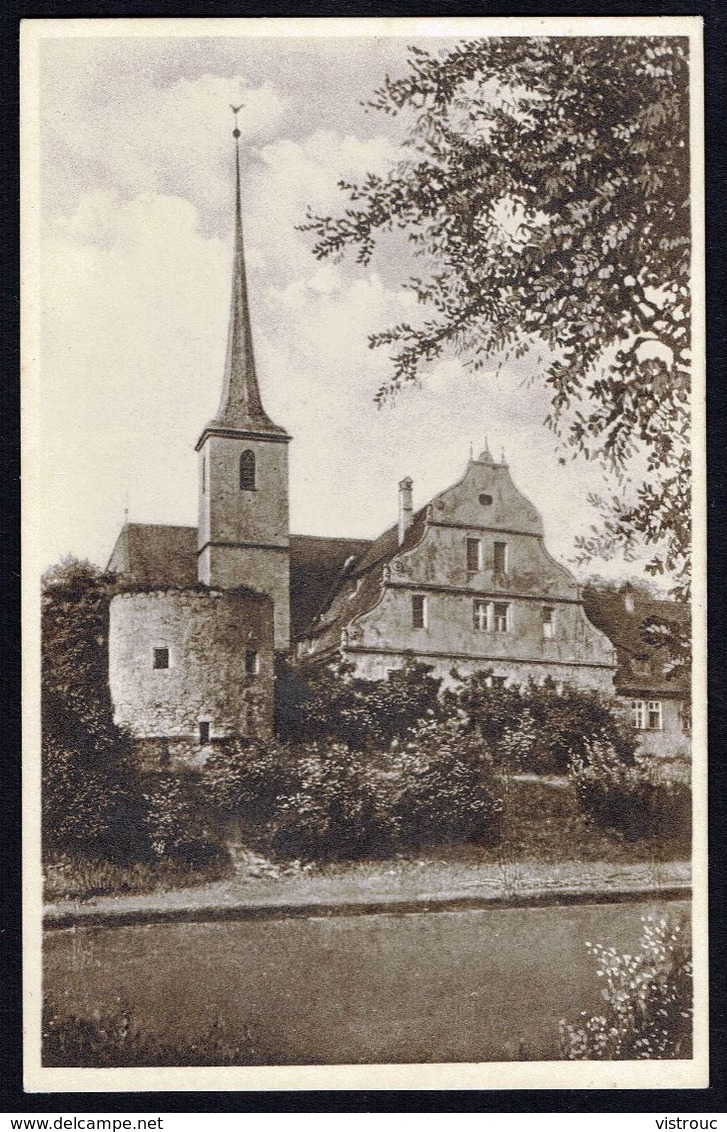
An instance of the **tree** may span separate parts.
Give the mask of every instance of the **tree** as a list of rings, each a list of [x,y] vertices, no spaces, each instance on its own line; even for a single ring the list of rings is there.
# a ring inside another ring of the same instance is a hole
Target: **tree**
[[[108,680],[108,624],[110,600],[116,588],[115,576],[102,573],[88,562],[67,558],[44,574],[42,600],[42,787],[44,851],[92,848],[114,858],[140,854],[146,849],[141,788],[131,749],[125,734],[115,726]]]
[[[369,174],[361,184],[340,183],[351,204],[336,218],[309,213],[304,229],[316,233],[315,254],[319,259],[356,249],[359,263],[367,264],[383,231],[401,229],[430,272],[406,283],[430,314],[418,327],[404,322],[371,337],[371,344],[392,350],[393,373],[377,395],[380,401],[420,376],[427,364],[449,350],[462,355],[473,369],[529,355],[550,393],[552,408],[545,422],[575,454],[600,461],[616,482],[611,498],[591,497],[601,513],[601,526],[578,542],[583,558],[648,545],[652,574],[670,574],[677,593],[687,594],[689,574],[690,482],[689,420],[690,356],[689,62],[687,41],[676,37],[506,38],[463,43],[439,57],[412,46],[405,77],[385,80],[368,105],[386,114],[406,116],[405,156],[385,175]]]

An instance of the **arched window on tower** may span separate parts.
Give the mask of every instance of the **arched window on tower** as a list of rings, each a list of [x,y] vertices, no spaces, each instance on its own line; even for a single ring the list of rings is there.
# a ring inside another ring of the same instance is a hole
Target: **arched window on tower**
[[[241,454],[239,462],[239,472],[240,490],[245,491],[252,491],[256,490],[256,461],[254,452],[248,449]]]

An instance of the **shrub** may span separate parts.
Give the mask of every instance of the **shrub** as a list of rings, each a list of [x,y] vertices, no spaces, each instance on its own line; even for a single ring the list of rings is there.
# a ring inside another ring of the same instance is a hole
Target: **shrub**
[[[144,796],[147,804],[146,822],[149,839],[153,853],[158,858],[168,857],[192,867],[221,865],[230,858],[228,852],[208,826],[199,800],[202,793],[199,773],[190,772],[184,773],[163,772],[147,776]]]
[[[281,798],[287,794],[294,778],[293,758],[288,751],[274,743],[251,742],[232,739],[215,742],[202,772],[202,788],[207,805],[220,817],[237,819],[257,824],[267,822],[277,814]]]
[[[387,800],[386,780],[362,755],[339,743],[325,747],[310,743],[298,756],[289,786],[280,798],[278,808],[270,828],[271,844],[274,850],[297,857],[323,857],[349,859],[378,855],[388,847],[395,833],[395,827]]]
[[[60,1067],[201,1066],[258,1065],[274,1063],[274,1058],[251,1028],[243,1025],[241,1033],[232,1036],[219,1018],[197,1038],[178,1036],[173,1039],[140,1028],[130,1007],[119,1000],[112,1006],[99,1009],[90,1014],[65,1013],[53,999],[44,1002],[42,1059],[45,1066]]]
[[[636,747],[635,731],[623,713],[612,701],[592,690],[584,690],[568,684],[559,687],[550,677],[540,684],[532,680],[524,687],[492,684],[492,670],[482,670],[466,678],[454,692],[445,693],[445,702],[450,716],[457,712],[463,714],[467,727],[479,734],[497,765],[509,771],[545,774],[566,774],[573,759],[587,762],[589,743],[598,740],[611,744],[625,762],[631,761]]]
[[[143,858],[149,850],[145,839],[140,778],[128,738],[114,723],[108,679],[108,632],[109,604],[118,583],[113,575],[103,574],[90,564],[69,558],[44,574],[42,594],[42,829],[44,858],[65,850],[103,852],[112,860]]]
[[[502,801],[497,780],[481,739],[465,731],[459,722],[421,725],[416,737],[399,753],[393,755],[396,787],[392,812],[398,827],[400,844],[408,848],[447,842],[490,844],[497,842],[501,836]]]
[[[604,1013],[590,1016],[584,1011],[575,1025],[562,1020],[560,1024],[561,1057],[570,1060],[610,1060],[690,1058],[692,1045],[692,966],[685,919],[645,917],[639,954],[635,955],[617,955],[614,949],[597,944],[586,944],[598,963],[598,974],[604,984],[601,992],[605,1002]]]
[[[354,675],[354,664],[343,663],[303,674],[295,673],[284,667],[279,670],[276,685],[276,720],[280,738],[294,743],[332,741],[344,744],[353,750],[368,750],[386,747],[395,739],[402,739],[424,718],[439,718],[442,708],[438,697],[441,680],[432,676],[430,667],[411,660],[401,668],[390,673],[384,681],[368,680]]]
[[[506,734],[512,734],[517,730],[523,716],[523,700],[521,687],[493,684],[492,669],[482,669],[462,680],[454,690],[446,690],[443,697],[447,718],[461,717],[468,729],[476,732],[481,738],[490,754],[495,759],[498,755],[502,741]]]
[[[573,762],[572,779],[579,804],[585,815],[601,828],[619,830],[629,840],[654,837],[688,843],[691,832],[691,792],[687,783],[661,778],[655,764],[640,759],[630,766],[626,766],[612,746],[596,739],[587,745],[588,762]]]

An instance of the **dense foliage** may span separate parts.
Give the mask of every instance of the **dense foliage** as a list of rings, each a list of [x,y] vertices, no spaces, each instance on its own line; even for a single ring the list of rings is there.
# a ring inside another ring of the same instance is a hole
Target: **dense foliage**
[[[603,1013],[590,1016],[583,1012],[578,1024],[561,1023],[561,1055],[568,1060],[647,1060],[691,1057],[693,1004],[691,952],[685,919],[645,917],[639,952],[634,955],[617,955],[615,949],[596,944],[587,944],[597,963],[604,1002]]]
[[[103,574],[88,563],[68,558],[44,575],[42,599],[42,784],[44,852],[83,848],[113,856],[134,856],[144,849],[144,803],[130,745],[125,735],[115,726],[108,683],[108,628],[109,604],[115,585],[113,576]]]
[[[574,760],[587,762],[591,743],[597,740],[611,744],[622,761],[630,762],[636,746],[636,736],[632,725],[613,701],[595,691],[582,689],[570,684],[559,686],[550,677],[541,683],[531,680],[524,686],[506,686],[493,683],[491,670],[481,670],[464,679],[451,691],[445,693],[444,701],[448,709],[464,717],[466,726],[480,735],[487,750],[497,765],[506,770],[546,774],[566,774]]]
[[[433,676],[431,667],[412,659],[401,668],[389,672],[385,680],[371,680],[356,676],[354,664],[342,663],[303,673],[281,666],[278,671],[276,692],[278,734],[285,740],[291,742],[317,742],[328,739],[343,743],[355,750],[387,748],[393,740],[405,738],[421,720],[439,718],[441,714],[439,695],[442,680]]]
[[[691,790],[685,782],[666,780],[652,761],[637,760],[631,765],[626,765],[615,749],[606,742],[596,740],[588,744],[588,762],[573,762],[572,778],[579,803],[584,813],[599,827],[620,831],[627,839],[634,840],[649,837],[681,842],[688,851],[691,838]]]
[[[238,820],[246,838],[262,850],[296,858],[339,859],[371,858],[416,848],[457,843],[493,843],[500,837],[500,785],[480,741],[455,722],[444,723],[426,722],[412,732],[407,742],[376,753],[362,752],[330,739],[288,747],[272,742],[241,747],[222,756],[213,754],[203,773],[203,795],[222,820]]]
[[[402,323],[373,336],[370,344],[390,349],[394,370],[379,399],[417,378],[427,364],[449,350],[461,354],[474,369],[529,355],[533,376],[549,389],[552,409],[545,421],[577,455],[599,460],[616,478],[612,497],[592,499],[602,513],[601,529],[580,543],[585,554],[606,554],[644,542],[654,550],[649,569],[669,573],[683,592],[688,585],[690,533],[690,465],[689,440],[690,338],[689,63],[687,42],[677,37],[626,37],[491,38],[462,43],[438,56],[413,46],[405,76],[386,80],[369,104],[374,110],[404,118],[406,137],[402,158],[385,174],[369,174],[361,184],[340,183],[350,203],[339,217],[307,215],[318,259],[355,249],[359,263],[368,263],[383,232],[401,230],[428,273],[407,283],[429,315],[418,325]]]

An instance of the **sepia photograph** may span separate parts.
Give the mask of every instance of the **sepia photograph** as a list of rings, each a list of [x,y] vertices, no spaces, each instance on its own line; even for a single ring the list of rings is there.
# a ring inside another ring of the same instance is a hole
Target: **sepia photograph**
[[[22,33],[25,1086],[28,1091],[398,1088],[697,1088],[707,1085],[706,731],[702,42],[698,17],[470,19],[26,19]]]

